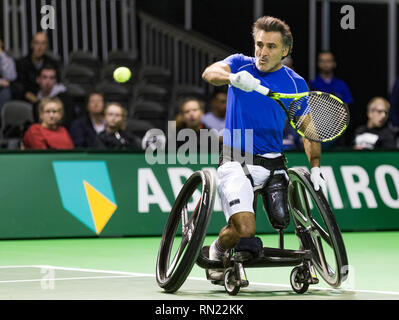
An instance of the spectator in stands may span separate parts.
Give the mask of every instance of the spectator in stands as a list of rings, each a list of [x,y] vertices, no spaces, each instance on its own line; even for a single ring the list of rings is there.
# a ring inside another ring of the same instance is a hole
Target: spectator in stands
[[[43,32],[37,32],[34,36],[31,42],[31,51],[28,55],[17,61],[17,80],[14,84],[14,91],[13,93],[17,99],[24,99],[31,103],[37,103],[37,94],[39,90],[39,86],[36,79],[43,66],[49,64],[56,66],[58,69],[58,62],[46,55],[46,51],[48,50],[48,36]]]
[[[114,102],[107,104],[104,112],[105,116],[104,118],[106,126],[104,131],[97,136],[95,140],[95,144],[98,149],[125,150],[141,150],[141,146],[138,137],[137,137],[126,131],[126,127],[127,111],[121,104]]]
[[[74,147],[73,142],[66,128],[60,125],[63,115],[63,106],[62,101],[58,98],[43,98],[39,104],[39,112],[41,123],[32,124],[25,134],[23,142],[26,149],[73,149]]]
[[[8,101],[12,99],[12,96],[10,87],[10,83],[17,78],[16,68],[14,60],[4,51],[3,46],[3,42],[0,38],[0,112],[3,105]]]
[[[201,129],[207,129],[207,127],[202,123],[202,119],[204,114],[205,103],[202,101],[194,97],[185,97],[180,101],[179,106],[179,112],[176,117],[176,131],[178,132],[183,129],[192,129],[197,132]]]
[[[385,148],[392,149],[396,147],[397,132],[387,123],[390,106],[389,101],[382,97],[374,97],[369,102],[367,106],[367,115],[368,119],[367,124],[359,127],[355,129],[354,149],[359,150],[366,149]]]
[[[34,105],[34,115],[36,122],[38,114],[37,109],[38,102],[44,98],[50,98],[57,97],[63,102],[64,110],[64,115],[62,121],[62,125],[68,128],[75,117],[74,105],[73,98],[69,95],[65,86],[61,83],[57,83],[57,69],[54,65],[46,64],[41,69],[39,72],[36,80],[39,86],[39,90],[36,95],[36,102]]]
[[[225,127],[225,116],[226,112],[227,94],[225,90],[221,89],[215,89],[211,97],[210,102],[210,111],[204,114],[202,118],[202,122],[207,128],[214,129],[221,133]]]
[[[292,55],[289,55],[282,60],[282,64],[290,68],[291,69],[293,69],[293,60],[291,56]]]
[[[190,147],[185,151],[189,151],[196,148],[197,153],[202,150],[203,151],[211,151],[212,143],[219,143],[219,133],[215,130],[208,131],[209,135],[207,141],[208,145],[201,148],[200,129],[209,129],[202,121],[204,113],[204,102],[194,97],[187,97],[181,101],[179,109],[180,111],[176,118],[176,125],[177,137],[176,146],[178,150],[183,144]],[[184,134],[184,140],[179,138],[179,133]],[[190,129],[192,131],[181,132],[186,129]],[[195,135],[195,142],[194,139],[194,135],[191,134],[193,131]]]
[[[104,111],[104,95],[100,92],[94,91],[89,94],[86,106],[87,110],[86,114],[72,122],[69,130],[72,138],[76,147],[84,148],[88,148],[95,147],[95,143],[94,145],[96,135],[105,130]]]
[[[391,94],[390,101],[390,106],[391,104],[390,111],[390,120],[392,124],[395,128],[399,128],[399,79],[398,77],[395,83]]]
[[[310,81],[310,86],[311,90],[321,91],[332,94],[336,96],[341,99],[344,103],[349,104],[353,103],[353,98],[350,90],[347,84],[342,80],[334,76],[334,71],[337,66],[333,53],[327,51],[319,52],[317,65],[319,69],[319,73],[316,78]]]
[[[319,72],[315,79],[311,80],[309,84],[310,90],[316,91],[320,91],[333,94],[339,98],[345,103],[349,105],[353,103],[353,98],[350,90],[347,84],[342,80],[336,77],[334,73],[337,66],[333,53],[329,51],[323,51],[318,54],[318,59],[317,64]],[[350,143],[347,139],[347,135],[345,134],[339,138],[331,142],[325,143],[322,146],[324,151],[326,149],[331,149],[335,147],[342,147],[347,145]],[[360,118],[360,112],[356,119],[352,116],[352,124],[359,124]]]

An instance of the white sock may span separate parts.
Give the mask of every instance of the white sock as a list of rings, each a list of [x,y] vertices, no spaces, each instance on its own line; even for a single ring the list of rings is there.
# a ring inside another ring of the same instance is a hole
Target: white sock
[[[212,244],[210,247],[209,252],[209,259],[212,260],[222,260],[223,257],[226,250],[220,246],[220,245],[217,238]]]

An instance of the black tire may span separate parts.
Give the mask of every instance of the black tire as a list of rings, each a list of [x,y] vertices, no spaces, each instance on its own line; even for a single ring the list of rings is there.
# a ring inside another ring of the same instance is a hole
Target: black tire
[[[223,275],[225,291],[230,295],[234,296],[237,295],[240,289],[240,286],[236,284],[237,279],[235,277],[235,272],[233,267],[228,267],[224,272],[224,277]]]
[[[215,189],[213,178],[209,171],[197,171],[190,176],[183,186],[176,199],[166,224],[159,249],[156,267],[156,278],[158,285],[167,292],[171,293],[177,291],[187,278],[197,258],[203,243],[208,225],[211,212],[213,208]],[[201,188],[201,196],[197,203],[197,205],[189,218],[189,211],[187,205],[193,195],[200,186]],[[179,226],[186,215],[183,213],[187,213],[187,222],[185,228],[181,227],[182,234],[180,243],[175,253],[173,244],[176,239],[176,235]]]
[[[322,191],[315,191],[311,182],[309,173],[302,169],[298,168],[294,169],[289,169],[290,183],[288,191],[288,196],[290,209],[296,229],[296,233],[299,239],[302,249],[312,250],[312,261],[320,276],[331,286],[335,288],[339,287],[348,275],[348,259],[342,235],[331,208]],[[310,208],[309,201],[309,197],[313,204],[313,210]]]
[[[296,293],[301,294],[305,293],[308,289],[309,287],[309,283],[307,282],[298,281],[298,278],[303,271],[301,267],[296,267],[291,271],[290,278],[290,283],[292,288]]]

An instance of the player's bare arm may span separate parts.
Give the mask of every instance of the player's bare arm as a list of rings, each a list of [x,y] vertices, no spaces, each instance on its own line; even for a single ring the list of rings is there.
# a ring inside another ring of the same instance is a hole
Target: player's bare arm
[[[309,161],[311,169],[311,180],[313,184],[315,190],[317,191],[321,188],[325,195],[327,191],[326,182],[323,177],[321,173],[320,167],[321,151],[321,144],[318,142],[311,141],[305,138],[303,140],[305,152]]]
[[[316,142],[303,138],[304,149],[310,164],[310,168],[316,167],[320,167],[321,151],[321,144],[318,142]]]
[[[230,78],[231,70],[229,66],[225,63],[219,61],[207,67],[204,71],[202,75],[203,80],[204,80],[211,84],[215,86],[220,86],[225,85],[230,83]]]

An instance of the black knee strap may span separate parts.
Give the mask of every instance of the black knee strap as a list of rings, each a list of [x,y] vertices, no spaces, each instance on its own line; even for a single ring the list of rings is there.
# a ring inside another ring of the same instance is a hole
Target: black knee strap
[[[252,237],[248,238],[242,238],[236,243],[234,251],[239,252],[243,251],[250,252],[253,256],[254,258],[258,258],[263,252],[263,244],[260,238],[258,237]]]

